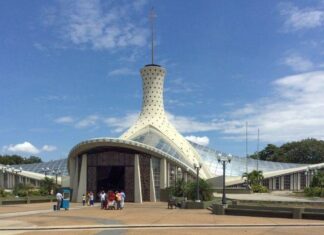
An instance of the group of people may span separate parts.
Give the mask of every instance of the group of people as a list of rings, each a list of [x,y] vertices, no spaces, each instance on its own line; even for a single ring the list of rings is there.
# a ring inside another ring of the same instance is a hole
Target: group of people
[[[87,202],[88,207],[89,206],[94,206],[94,196],[93,192],[89,192],[86,197],[84,193],[82,196],[82,201],[84,207]]]
[[[103,189],[98,195],[99,198],[101,203],[101,209],[115,209],[120,210],[124,208],[124,204],[126,196],[124,192],[125,191],[116,191],[114,192],[110,190],[106,193]],[[86,202],[88,206],[94,206],[94,196],[93,192],[89,192],[86,197],[83,193],[82,200],[83,206],[87,205],[86,204]]]

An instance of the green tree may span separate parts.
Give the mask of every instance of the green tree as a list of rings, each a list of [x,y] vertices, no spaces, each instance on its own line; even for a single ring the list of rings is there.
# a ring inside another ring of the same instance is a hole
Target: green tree
[[[312,164],[324,162],[324,141],[320,140],[312,139],[305,139],[305,140],[290,142],[286,143],[279,147],[272,144],[268,144],[264,149],[259,152],[259,154],[255,153],[249,157],[254,159],[258,159],[268,161],[283,162]]]
[[[7,165],[14,165],[25,164],[38,163],[42,162],[41,158],[34,156],[30,156],[29,158],[25,158],[21,156],[17,155],[0,155],[0,164]]]
[[[324,188],[324,173],[322,172],[317,172],[313,177],[312,181],[310,185],[310,187],[318,187],[322,189]]]
[[[184,180],[185,179],[179,179],[181,180],[177,180],[176,183],[175,187],[173,187],[172,191],[174,196],[179,197],[186,196],[187,192],[187,188],[188,186]]]
[[[50,195],[52,190],[55,190],[55,185],[56,187],[54,180],[52,178],[46,177],[45,178],[45,179],[40,182],[40,191],[42,195]]]
[[[212,198],[212,189],[210,184],[206,181],[202,179],[200,179],[199,182],[199,196],[202,201],[210,201]],[[197,181],[187,182],[187,195],[188,199],[195,200],[197,196]]]
[[[248,180],[247,181],[248,185],[250,186],[253,192],[257,192],[259,193],[266,192],[268,191],[266,187],[262,186],[262,180],[264,179],[263,174],[263,173],[264,172],[255,170],[249,173],[245,173],[241,176],[244,177]]]
[[[263,174],[263,172],[261,171],[253,170],[253,171],[249,173],[245,173],[241,176],[244,177],[247,179],[247,182],[250,186],[255,185],[260,185],[263,179],[264,179]]]
[[[23,157],[16,155],[5,155],[1,156],[0,154],[0,164],[7,165],[22,164],[23,162]]]
[[[27,164],[40,163],[42,162],[41,158],[36,156],[30,156],[29,158],[25,158],[24,160],[24,164]]]

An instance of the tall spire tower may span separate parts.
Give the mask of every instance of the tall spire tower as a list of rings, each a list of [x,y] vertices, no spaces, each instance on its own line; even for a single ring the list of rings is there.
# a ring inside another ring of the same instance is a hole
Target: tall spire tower
[[[171,147],[170,148],[175,158],[180,158],[188,164],[188,166],[192,168],[194,164],[201,162],[200,157],[196,150],[192,146],[175,128],[169,121],[166,115],[164,108],[163,98],[164,78],[166,74],[166,70],[162,67],[160,65],[154,64],[154,23],[153,21],[156,16],[152,8],[150,15],[152,39],[151,45],[152,47],[152,63],[145,66],[140,71],[142,77],[143,95],[141,112],[138,119],[135,124],[126,131],[120,138],[138,141],[143,141],[145,137],[151,146],[159,146],[159,143],[164,143]],[[206,178],[211,175],[204,166],[201,172],[201,177]]]
[[[151,25],[151,63],[153,66],[154,62],[154,20],[156,17],[156,15],[154,11],[154,10],[153,6],[150,12],[149,17]]]

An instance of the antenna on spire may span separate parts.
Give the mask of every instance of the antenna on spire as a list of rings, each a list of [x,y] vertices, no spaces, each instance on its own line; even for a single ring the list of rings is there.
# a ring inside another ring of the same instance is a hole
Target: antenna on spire
[[[151,23],[151,64],[154,64],[154,18],[156,18],[156,16],[153,6],[150,11],[149,18],[149,19]]]

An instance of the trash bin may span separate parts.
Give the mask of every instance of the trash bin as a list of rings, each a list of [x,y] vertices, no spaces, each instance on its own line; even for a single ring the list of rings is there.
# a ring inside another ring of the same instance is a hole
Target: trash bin
[[[57,205],[53,205],[53,210],[56,211],[57,209]]]

